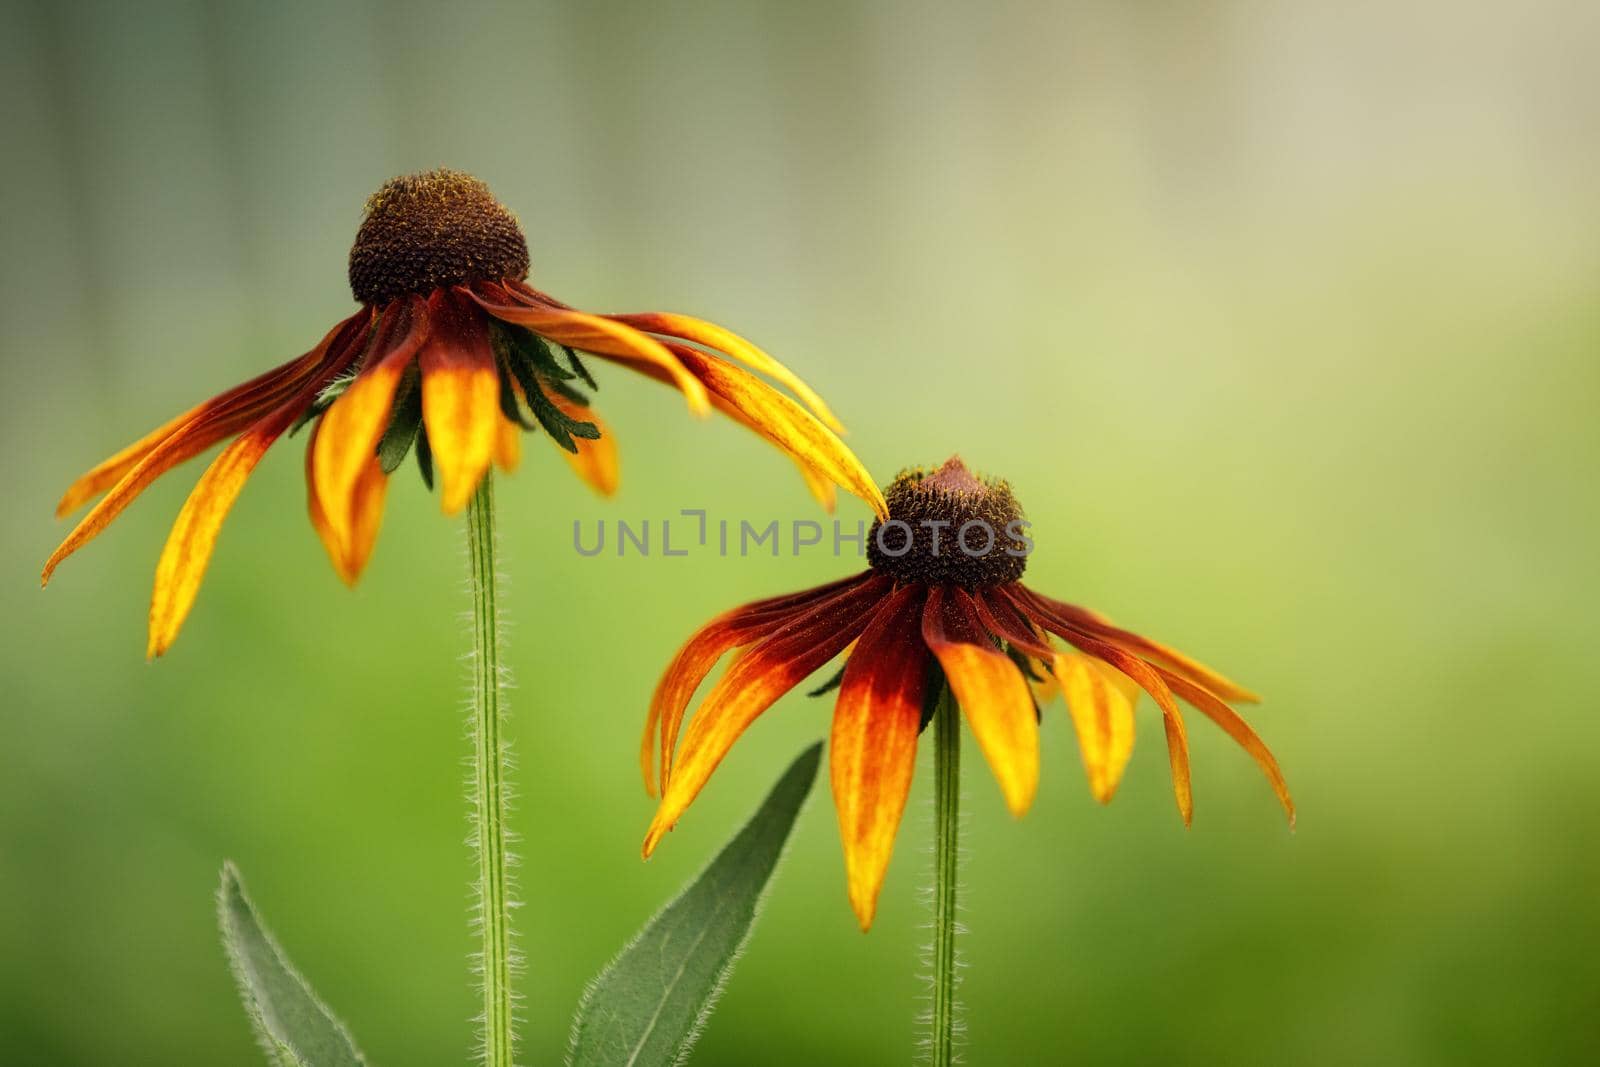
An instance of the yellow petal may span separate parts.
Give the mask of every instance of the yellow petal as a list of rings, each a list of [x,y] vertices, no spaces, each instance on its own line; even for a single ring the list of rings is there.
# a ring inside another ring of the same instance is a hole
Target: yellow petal
[[[809,491],[827,514],[835,513],[837,502],[835,487],[832,481],[819,475],[803,462],[794,461]]]
[[[424,301],[414,296],[407,305],[399,305],[386,312],[372,343],[372,360],[321,417],[311,450],[312,475],[309,482],[320,497],[320,509],[340,544],[352,543],[356,513],[364,504],[362,484],[370,491],[371,466],[377,445],[390,422],[396,388],[427,336],[429,322]]]
[[[499,408],[499,378],[483,318],[445,298],[445,294],[434,294],[439,300],[429,302],[433,328],[418,357],[422,378],[423,419],[441,485],[441,505],[446,514],[454,514],[464,508],[491,465],[502,415]]]
[[[210,465],[180,511],[158,563],[150,611],[148,655],[153,658],[164,654],[176,637],[191,607],[211,556],[219,529],[251,472],[277,435],[251,430],[232,442]]]
[[[994,646],[984,631],[968,594],[958,587],[933,586],[923,614],[922,637],[939,660],[952,691],[1000,785],[1010,811],[1019,818],[1030,807],[1037,788],[1039,769],[1039,741],[1035,708],[1026,683],[1018,667]]]
[[[582,480],[601,495],[609,497],[615,493],[619,484],[619,461],[614,437],[611,430],[591,407],[579,404],[558,393],[552,393],[549,398],[553,404],[571,419],[593,423],[600,432],[598,439],[574,438],[577,452],[559,449],[565,459]]]
[[[509,420],[502,417],[499,422],[494,449],[494,464],[501,470],[507,473],[513,473],[520,464],[521,454],[521,429]]]
[[[888,581],[872,574],[761,640],[720,679],[691,719],[642,847],[647,858],[665,833],[674,826],[736,740],[755,719],[794,686],[833,657],[859,635],[887,589]]]
[[[555,342],[611,360],[620,360],[656,368],[664,372],[680,390],[694,413],[703,416],[709,414],[709,403],[704,386],[694,378],[660,341],[632,328],[596,315],[547,305],[533,306],[522,303],[494,301],[473,293],[468,293],[482,308],[497,319],[525,327]]]
[[[1109,802],[1122,776],[1131,753],[1134,739],[1134,706],[1139,690],[1127,677],[1092,658],[1079,653],[1063,652],[1054,657],[1051,670],[1060,685],[1075,727],[1092,795],[1103,804]]]
[[[1224,729],[1256,762],[1268,779],[1293,828],[1296,816],[1294,802],[1275,757],[1250,726],[1222,700],[1214,694],[1174,672],[1161,670],[1161,674],[1175,692]]]
[[[40,579],[44,585],[61,562],[99,534],[160,475],[279,408],[308,388],[308,384],[336,374],[357,354],[355,348],[371,314],[366,308],[335,326],[312,351],[194,409],[197,414],[152,447],[143,449],[153,437],[172,426],[171,422],[82,477],[61,501],[67,509],[98,491],[104,479],[121,472],[109,491],[79,522],[48,559]],[[295,411],[310,402],[310,393],[292,400]]]
[[[747,340],[716,324],[689,316],[669,313],[643,313],[605,316],[610,319],[648,332],[675,337],[718,350],[758,372],[773,378],[800,398],[816,417],[836,433],[842,433],[844,429],[819,395],[786,366]]]
[[[338,576],[349,585],[351,581],[344,568],[345,557],[343,539],[328,519],[316,481],[316,467],[314,461],[317,437],[321,429],[320,421],[312,426],[306,450],[305,465],[308,517]]]
[[[887,507],[875,482],[857,458],[834,433],[794,402],[758,378],[728,362],[677,344],[672,351],[708,388],[742,416],[740,420],[821,477],[845,488],[867,502],[880,517],[887,517]]]

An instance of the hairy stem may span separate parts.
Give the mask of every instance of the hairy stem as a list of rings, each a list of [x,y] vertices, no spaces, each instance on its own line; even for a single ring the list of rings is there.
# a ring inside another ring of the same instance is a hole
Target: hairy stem
[[[482,942],[481,967],[483,1007],[483,1063],[488,1067],[513,1067],[514,1028],[511,986],[512,958],[507,837],[507,757],[503,734],[505,713],[500,662],[492,475],[485,475],[470,503],[467,516],[474,647],[472,689],[473,768],[471,810],[475,850],[478,863],[477,912]]]
[[[931,1063],[936,1067],[949,1067],[954,1061],[955,1043],[957,963],[956,953],[959,814],[960,727],[956,702],[948,687],[943,688],[932,721],[935,755],[935,832],[934,855],[935,874],[932,959],[933,983],[929,1043]]]

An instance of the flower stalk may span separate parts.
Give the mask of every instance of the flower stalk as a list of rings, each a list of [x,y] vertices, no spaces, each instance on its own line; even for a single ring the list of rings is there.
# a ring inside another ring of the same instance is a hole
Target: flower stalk
[[[959,855],[960,726],[956,700],[946,684],[938,699],[932,722],[935,756],[935,812],[933,928],[932,961],[933,975],[932,1001],[929,1018],[929,1054],[933,1067],[950,1067],[955,1061],[957,959],[955,941],[958,930],[956,917]]]
[[[514,962],[510,924],[511,899],[507,840],[508,762],[504,737],[505,715],[500,657],[492,474],[485,474],[470,501],[467,518],[474,649],[472,687],[473,770],[470,801],[474,843],[478,866],[476,917],[482,944],[479,961],[482,999],[482,1061],[486,1067],[513,1067],[514,1025],[511,980]]]

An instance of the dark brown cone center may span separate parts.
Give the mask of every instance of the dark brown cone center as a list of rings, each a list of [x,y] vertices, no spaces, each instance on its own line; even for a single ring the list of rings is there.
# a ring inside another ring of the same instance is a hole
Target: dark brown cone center
[[[867,553],[870,566],[903,582],[925,584],[953,584],[972,590],[1018,580],[1025,570],[1027,553],[1032,546],[1020,506],[1006,482],[978,478],[955,456],[934,472],[918,469],[903,471],[884,492],[890,517],[874,523],[868,536]]]
[[[530,264],[526,242],[515,216],[494,198],[485,183],[463,172],[442,169],[390,179],[370,197],[349,258],[349,280],[355,299],[368,306],[382,306],[406,294],[425,295],[441,288],[478,281],[525,278]]]

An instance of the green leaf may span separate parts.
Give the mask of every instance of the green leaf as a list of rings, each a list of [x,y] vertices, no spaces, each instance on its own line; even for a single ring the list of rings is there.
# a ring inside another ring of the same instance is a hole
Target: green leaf
[[[422,424],[423,411],[420,384],[420,372],[414,363],[406,370],[397,386],[395,396],[391,403],[391,419],[375,450],[382,470],[386,474],[392,474],[404,460],[416,439]]]
[[[239,990],[240,996],[264,1052],[275,1067],[365,1067],[367,1062],[342,1023],[333,1015],[296,970],[263,924],[246,894],[238,872],[230,862],[223,867],[218,895],[218,919],[222,938]]]
[[[814,689],[805,693],[809,697],[820,697],[839,688],[842,683],[845,667],[841,666],[829,679]]]
[[[415,446],[415,454],[420,475],[427,489],[432,492],[434,485],[434,477],[431,447],[425,426],[417,431]]]
[[[591,390],[598,391],[598,385],[577,353],[573,348],[563,345],[562,349],[567,358],[570,368]]]
[[[819,741],[793,762],[752,819],[684,891],[660,911],[587,988],[574,1020],[567,1057],[569,1067],[654,1067],[684,1063],[751,931],[767,887],[799,811],[815,780],[822,746]]]

